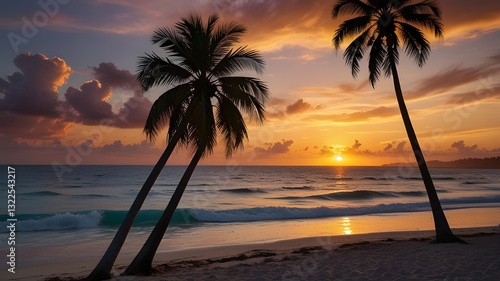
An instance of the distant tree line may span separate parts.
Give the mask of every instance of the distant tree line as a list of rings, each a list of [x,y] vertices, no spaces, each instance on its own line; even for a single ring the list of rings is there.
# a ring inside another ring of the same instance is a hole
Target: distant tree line
[[[435,160],[427,161],[427,166],[434,168],[453,168],[476,169],[500,169],[500,155],[495,157],[479,158],[466,158],[450,161],[443,161]],[[392,163],[388,164],[381,165],[384,166],[416,166],[416,163]]]

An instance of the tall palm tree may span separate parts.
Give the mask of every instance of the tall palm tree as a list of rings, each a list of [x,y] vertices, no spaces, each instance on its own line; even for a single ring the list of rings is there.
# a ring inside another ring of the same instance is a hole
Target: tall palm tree
[[[91,273],[85,280],[94,281],[110,279],[112,268],[130,230],[135,218],[139,212],[148,194],[173,151],[179,141],[185,142],[187,135],[186,127],[188,121],[181,118],[185,113],[180,105],[176,103],[175,95],[181,94],[189,89],[189,85],[179,85],[168,90],[161,95],[159,99],[155,101],[150,111],[144,131],[151,140],[155,138],[158,130],[154,126],[161,124],[169,123],[168,135],[167,140],[168,144],[165,150],[159,159],[137,195],[113,239],[102,258]],[[156,84],[168,85],[177,82],[187,81],[189,77],[182,70],[171,63],[158,64],[155,60],[155,56],[150,56],[141,59],[139,67],[141,71],[139,72],[138,77],[141,83],[142,90],[146,91]]]
[[[370,49],[368,66],[370,83],[374,87],[383,70],[386,77],[392,76],[398,103],[402,117],[429,199],[434,219],[436,234],[436,242],[440,243],[464,241],[454,236],[449,226],[441,205],[414,130],[405,104],[397,70],[397,66],[399,59],[399,50],[402,44],[407,55],[415,60],[418,66],[422,67],[431,52],[430,44],[425,35],[418,27],[430,29],[436,37],[443,37],[443,30],[441,19],[441,12],[437,5],[434,1],[426,0],[416,3],[412,0],[340,0],[334,5],[331,16],[335,19],[344,14],[356,16],[343,22],[336,31],[333,38],[333,43],[337,51],[344,40],[352,36],[357,36],[347,47],[343,55],[346,62],[351,68],[352,74],[355,78],[360,70],[359,63],[367,49]]]
[[[241,36],[246,30],[243,26],[235,23],[218,25],[218,15],[210,16],[205,25],[200,16],[192,15],[177,23],[173,29],[163,28],[156,30],[153,36],[153,42],[161,47],[167,54],[165,59],[154,54],[143,57],[141,65],[140,79],[146,85],[159,85],[177,83],[182,90],[163,94],[158,100],[164,107],[151,111],[145,129],[149,137],[153,138],[158,135],[166,120],[179,124],[185,122],[185,133],[181,134],[180,140],[194,155],[163,214],[142,248],[124,274],[152,274],[152,261],[191,176],[199,160],[213,152],[219,134],[225,146],[226,157],[230,157],[235,149],[243,148],[243,142],[248,136],[244,118],[240,110],[244,112],[251,118],[262,124],[264,120],[264,106],[269,94],[266,84],[256,78],[233,75],[238,71],[251,70],[261,73],[265,64],[258,52],[244,47],[233,48],[234,44],[239,42]],[[166,75],[170,72],[183,73],[172,78]],[[173,126],[180,131],[180,126]]]

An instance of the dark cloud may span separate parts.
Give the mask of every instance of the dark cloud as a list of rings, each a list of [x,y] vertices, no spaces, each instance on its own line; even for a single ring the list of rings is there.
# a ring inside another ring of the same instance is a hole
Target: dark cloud
[[[293,144],[293,140],[284,140],[284,138],[281,142],[269,143],[267,147],[268,148],[258,147],[254,148],[255,153],[262,155],[265,154],[283,154],[289,152],[289,147]]]
[[[471,146],[466,146],[464,141],[462,140],[452,143],[451,148],[454,149],[460,153],[464,154],[468,154],[477,151],[478,147],[476,144],[475,144]]]
[[[354,144],[351,146],[351,150],[355,150],[359,149],[359,148],[362,144],[356,139]]]
[[[287,115],[291,115],[303,113],[309,111],[311,111],[322,108],[319,106],[314,107],[309,102],[305,102],[302,98],[291,104],[289,104],[285,107],[280,107],[275,105],[282,105],[287,103],[284,99],[280,99],[273,102],[275,106],[271,109],[268,109],[266,116],[270,118],[279,119],[283,119],[287,117]]]
[[[14,65],[22,72],[17,72],[12,75],[7,77],[7,81],[0,77],[0,91],[2,94],[2,99],[0,99],[0,110],[18,114],[34,116],[41,116],[51,118],[55,118],[60,117],[60,102],[58,99],[58,87],[62,86],[66,82],[72,71],[65,61],[57,57],[50,59],[40,54],[33,55],[29,53],[25,53],[19,55],[14,58]]]
[[[286,113],[289,114],[295,114],[302,113],[304,112],[312,109],[312,105],[306,102],[305,103],[303,99],[300,99],[295,102],[296,103],[291,104],[286,107]]]
[[[383,151],[385,152],[391,150],[393,147],[394,146],[390,143],[388,143],[386,147],[385,147]]]
[[[105,101],[112,95],[111,89],[103,88],[98,80],[92,80],[84,83],[78,90],[72,87],[68,88],[65,94],[66,99],[69,105],[77,111],[77,117],[76,122],[88,125],[98,125],[102,119],[114,119],[115,115],[112,111],[112,105]]]
[[[72,71],[63,59],[57,57],[50,59],[41,54],[33,55],[29,53],[19,54],[14,59],[14,63],[21,72],[16,72],[4,79],[0,77],[0,123],[4,124],[1,134],[15,137],[36,138],[58,138],[64,136],[65,130],[75,123],[90,125],[103,124],[109,126],[124,128],[141,128],[144,124],[152,104],[150,100],[143,96],[136,78],[130,71],[118,69],[112,62],[101,63],[98,67],[92,67],[92,73],[96,79],[84,83],[78,88],[69,86],[64,95],[66,100],[62,101],[59,97],[59,87],[65,85]],[[116,90],[121,90],[116,98],[124,98],[123,105],[115,110],[108,100]]]
[[[100,63],[98,67],[92,67],[94,77],[101,83],[103,88],[115,88],[119,89],[132,90],[137,96],[141,91],[140,86],[136,76],[127,70],[122,70],[118,69],[114,63],[110,62],[104,62]]]
[[[385,148],[383,150],[384,153],[391,153],[400,154],[404,152],[404,148],[407,142],[405,141],[397,142],[399,141],[392,141],[392,142],[387,144]]]
[[[150,110],[152,106],[152,102],[144,96],[140,95],[134,95],[133,97],[129,98],[125,104],[120,109],[118,113],[114,123],[117,127],[124,128],[132,128],[143,127],[145,123]]]
[[[65,130],[69,125],[64,119],[63,103],[58,98],[58,87],[65,84],[72,71],[65,61],[57,57],[50,59],[41,54],[33,55],[29,53],[25,53],[19,55],[14,58],[14,63],[20,71],[8,76],[7,79],[0,78],[0,123],[4,124],[1,134],[14,136],[18,137],[23,136],[36,138],[40,138],[60,136],[64,134]]]
[[[152,105],[151,101],[142,95],[142,92],[136,76],[127,70],[119,70],[114,63],[110,62],[102,63],[97,67],[93,67],[93,71],[95,78],[101,82],[103,88],[129,90],[134,92],[133,96],[129,98],[119,110],[114,119],[112,124],[117,127],[126,128],[135,128],[144,126],[146,120]]]

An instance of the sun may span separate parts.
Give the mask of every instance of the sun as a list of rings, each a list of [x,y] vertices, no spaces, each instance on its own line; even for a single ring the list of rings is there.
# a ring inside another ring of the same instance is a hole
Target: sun
[[[340,162],[341,161],[343,160],[343,157],[339,155],[335,157],[336,160]]]

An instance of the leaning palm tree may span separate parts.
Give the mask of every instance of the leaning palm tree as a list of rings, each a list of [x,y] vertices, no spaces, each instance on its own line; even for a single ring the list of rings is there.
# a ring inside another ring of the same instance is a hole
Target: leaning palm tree
[[[265,64],[258,52],[243,47],[233,48],[234,44],[239,42],[240,37],[246,30],[243,26],[233,23],[218,25],[218,16],[211,15],[205,25],[200,16],[192,15],[179,21],[173,29],[163,28],[156,30],[153,36],[153,42],[161,47],[166,53],[166,59],[154,54],[144,57],[141,65],[140,80],[147,85],[162,85],[177,84],[178,91],[166,93],[156,101],[163,106],[150,112],[146,125],[145,131],[150,138],[155,138],[167,120],[185,126],[174,125],[175,131],[184,130],[179,141],[191,150],[192,159],[160,219],[145,243],[124,274],[143,274],[147,275],[152,273],[152,261],[191,176],[198,162],[202,157],[210,155],[217,143],[218,133],[225,146],[226,157],[231,156],[234,150],[243,147],[243,142],[248,136],[244,118],[240,110],[244,111],[250,118],[256,120],[260,125],[264,120],[264,106],[269,94],[266,84],[256,78],[233,75],[238,71],[251,70],[261,73]],[[184,75],[175,75],[175,80],[166,75],[171,72],[180,73]]]
[[[402,43],[405,53],[416,61],[418,66],[422,67],[430,53],[430,44],[425,35],[418,27],[423,27],[431,30],[436,37],[443,37],[443,30],[441,21],[441,12],[437,5],[434,1],[426,0],[416,3],[411,0],[340,0],[332,9],[333,20],[346,13],[356,17],[345,21],[338,27],[333,38],[333,43],[337,51],[344,40],[351,36],[357,36],[346,48],[343,56],[347,64],[351,67],[352,74],[355,78],[360,70],[359,63],[366,51],[370,49],[368,66],[370,83],[374,87],[383,70],[386,77],[392,76],[398,103],[402,117],[429,199],[434,219],[436,234],[436,242],[440,243],[453,242],[462,242],[462,240],[454,236],[449,226],[441,205],[411,122],[405,103],[397,71],[397,66],[399,59],[399,51]]]
[[[177,104],[176,95],[180,95],[188,90],[190,86],[186,84],[181,84],[166,91],[160,97],[152,106],[144,131],[151,140],[157,135],[157,125],[164,124],[168,121],[169,125],[167,141],[168,145],[156,164],[137,195],[113,239],[102,258],[91,273],[85,280],[94,281],[111,279],[111,270],[133,224],[135,218],[139,212],[148,194],[173,151],[179,141],[185,142],[187,135],[186,126],[188,121],[181,118],[185,113],[181,105]],[[159,60],[154,56],[150,56],[141,59],[139,67],[140,69],[138,76],[143,91],[146,91],[156,84],[168,85],[177,82],[186,82],[191,77],[184,70],[171,62]]]

